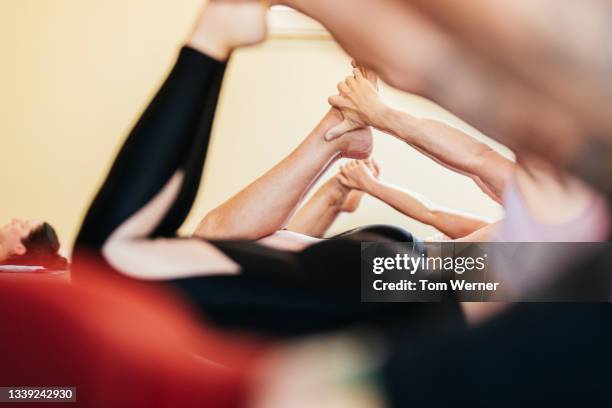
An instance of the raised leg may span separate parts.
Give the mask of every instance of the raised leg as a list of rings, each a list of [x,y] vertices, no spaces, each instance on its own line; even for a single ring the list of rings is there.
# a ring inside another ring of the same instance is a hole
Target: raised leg
[[[324,136],[328,130],[342,122],[342,115],[336,110],[331,110],[298,147],[283,160],[266,173],[219,207],[207,214],[194,235],[209,239],[237,239],[256,240],[272,234],[284,227],[295,211],[298,205],[318,178],[333,162],[341,157],[364,158],[368,157],[372,149],[372,138],[370,129],[362,129],[351,132],[331,142],[325,141]]]

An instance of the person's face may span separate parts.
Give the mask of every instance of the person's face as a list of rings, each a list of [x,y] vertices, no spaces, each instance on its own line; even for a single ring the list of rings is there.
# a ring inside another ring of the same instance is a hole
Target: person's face
[[[32,220],[13,219],[12,221],[0,228],[0,247],[5,256],[23,255],[26,253],[26,249],[22,242],[24,238],[28,237],[31,232],[42,224],[41,222]]]

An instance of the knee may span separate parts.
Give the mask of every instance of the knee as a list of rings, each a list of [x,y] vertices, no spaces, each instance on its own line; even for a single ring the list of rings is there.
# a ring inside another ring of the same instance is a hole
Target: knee
[[[234,218],[227,217],[217,210],[213,210],[206,215],[197,228],[193,235],[195,237],[210,240],[240,240],[253,241],[261,238],[263,234],[258,234],[247,229]],[[264,236],[269,234],[264,234]]]
[[[214,210],[206,215],[202,220],[196,229],[193,235],[195,237],[207,239],[221,239],[223,234],[222,224]]]

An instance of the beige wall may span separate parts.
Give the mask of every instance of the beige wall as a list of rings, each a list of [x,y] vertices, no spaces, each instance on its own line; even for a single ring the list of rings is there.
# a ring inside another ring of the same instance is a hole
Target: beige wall
[[[0,132],[1,138],[0,183],[2,195],[0,202],[0,222],[14,216],[45,219],[57,226],[65,243],[70,243],[77,231],[79,222],[123,138],[169,68],[176,50],[201,4],[201,0],[174,2],[163,0],[4,0],[0,20]],[[201,193],[185,230],[192,230],[199,217],[270,167],[292,149],[327,110],[326,99],[335,89],[335,84],[349,73],[348,58],[330,41],[273,40],[259,47],[238,53],[232,61],[224,88]],[[439,167],[396,140],[384,135],[376,135],[375,156],[381,164],[385,179],[420,192],[443,204],[489,217],[498,217],[501,211],[468,181]],[[366,199],[357,213],[341,217],[333,231],[369,223],[390,223],[402,225],[420,234],[431,232],[372,199]],[[460,121],[430,103],[385,88],[382,93],[389,102],[414,114],[438,118],[480,136]]]

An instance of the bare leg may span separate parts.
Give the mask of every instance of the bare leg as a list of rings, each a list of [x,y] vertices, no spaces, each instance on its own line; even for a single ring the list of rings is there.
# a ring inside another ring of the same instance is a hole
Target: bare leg
[[[472,123],[491,136],[518,151],[531,151],[553,162],[567,167],[576,166],[576,161],[583,158],[585,146],[585,136],[591,132],[592,124],[587,122],[576,112],[527,81],[503,61],[494,59],[441,29],[407,1],[382,0],[374,2],[366,0],[284,0],[283,2],[315,18],[328,28],[338,41],[351,55],[379,73],[384,80],[401,89],[428,97]],[[592,182],[597,183],[598,176],[584,164],[577,169]],[[607,163],[604,155],[597,165],[604,167]],[[473,30],[480,35],[479,26]],[[367,26],[360,23],[369,20]]]
[[[449,32],[463,39],[466,43],[500,61],[534,86],[568,105],[573,112],[578,112],[585,122],[602,126],[601,130],[612,130],[612,118],[609,113],[612,109],[612,84],[609,79],[612,60],[609,51],[609,42],[612,35],[612,4],[605,0],[592,0],[579,2],[550,0],[532,1],[501,0],[495,1],[479,0],[471,1],[468,8],[453,0],[411,0],[426,14]]]
[[[227,59],[237,44],[242,47],[257,44],[265,39],[267,31],[264,11],[262,11],[262,5],[257,2],[244,2],[238,7],[230,2],[216,1],[212,0],[206,2],[204,9],[196,23],[188,40],[187,45],[215,59],[223,61]],[[231,22],[231,30],[228,30],[228,22]]]
[[[233,48],[256,43],[265,36],[266,8],[260,4],[234,2],[228,10],[226,3],[211,2],[204,8],[188,44],[192,47],[183,49],[172,71],[131,132],[116,158],[108,175],[85,216],[73,253],[74,276],[90,273],[91,262],[104,260],[110,269],[135,279],[164,280],[207,275],[235,274],[241,270],[241,266],[215,246],[200,239],[176,239],[177,231],[188,214],[196,195],[225,66],[216,60],[225,60]]]
[[[241,239],[256,240],[272,234],[284,227],[309,189],[331,163],[341,157],[364,158],[368,157],[372,148],[372,138],[370,129],[362,129],[349,133],[332,142],[326,142],[323,137],[327,131],[342,121],[342,115],[336,110],[331,110],[305,140],[289,155],[265,174],[222,205],[208,213],[194,234],[197,236],[212,239]]]
[[[340,180],[340,174],[338,174],[323,185],[314,195],[295,215],[292,219],[287,229],[291,231],[314,237],[322,238],[337,218],[343,212],[350,213],[356,211],[364,195],[363,191],[349,188],[342,184]],[[363,161],[368,168],[377,179],[380,173],[380,169],[377,163],[373,159]]]
[[[340,183],[336,176],[325,183],[303,207],[292,218],[287,228],[291,231],[315,237],[321,238],[337,218],[342,211],[351,191]]]
[[[342,207],[342,212],[351,213],[355,212],[358,208],[364,195],[364,193],[360,191],[355,190],[351,190],[348,195]]]

